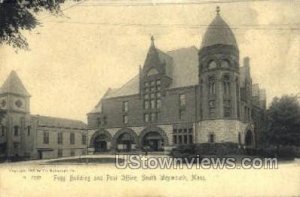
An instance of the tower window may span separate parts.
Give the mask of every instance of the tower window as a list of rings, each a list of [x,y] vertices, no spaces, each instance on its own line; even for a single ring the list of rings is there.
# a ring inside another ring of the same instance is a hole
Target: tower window
[[[222,60],[221,63],[221,67],[225,68],[229,68],[230,66],[229,62],[226,60]]]
[[[45,144],[49,144],[49,132],[48,131],[44,131],[43,134],[43,143]]]
[[[212,118],[215,114],[215,101],[214,100],[210,100],[209,103],[209,114]]]
[[[223,91],[225,95],[229,95],[230,93],[230,81],[229,76],[225,75],[227,76],[224,76],[223,87]]]
[[[19,126],[14,126],[14,136],[19,136]]]
[[[231,115],[231,101],[229,100],[224,100],[224,117],[230,117]]]
[[[210,61],[208,65],[209,70],[210,69],[213,69],[217,67],[217,63],[214,61]]]
[[[214,95],[216,92],[215,85],[215,81],[214,77],[210,77],[209,80],[208,85],[209,83],[209,93],[210,95]]]

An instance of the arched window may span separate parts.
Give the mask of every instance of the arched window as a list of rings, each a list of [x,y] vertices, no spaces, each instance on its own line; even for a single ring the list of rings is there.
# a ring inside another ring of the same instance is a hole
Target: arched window
[[[152,68],[147,72],[147,76],[149,76],[154,75],[160,73],[156,70],[158,69]]]
[[[216,93],[215,84],[215,79],[212,75],[212,77],[209,77],[208,81],[209,89],[209,94],[212,95]]]
[[[215,141],[215,134],[214,133],[210,133],[209,135],[209,139],[208,142],[210,143],[214,143]]]
[[[225,68],[229,68],[230,66],[230,64],[228,60],[222,60],[221,63],[221,67]]]
[[[217,63],[216,62],[212,60],[212,62],[211,60],[208,64],[208,69],[213,69],[217,67]]]
[[[229,95],[230,93],[230,77],[227,75],[225,75],[223,79],[223,91],[225,95]]]

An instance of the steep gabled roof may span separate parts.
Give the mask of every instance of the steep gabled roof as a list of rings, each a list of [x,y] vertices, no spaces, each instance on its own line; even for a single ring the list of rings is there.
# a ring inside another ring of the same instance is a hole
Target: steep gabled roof
[[[16,94],[24,96],[30,96],[30,94],[28,92],[20,79],[17,74],[16,71],[12,71],[0,89],[0,94],[8,94],[6,93]]]
[[[168,88],[176,88],[190,86],[198,84],[198,49],[194,46],[186,48],[182,48],[167,52],[164,52],[158,49],[157,50],[160,61],[166,63],[166,73],[172,80],[172,85]],[[130,80],[121,87],[116,89],[109,89],[95,107],[90,113],[100,113],[102,109],[102,99],[104,99],[124,96],[135,95],[139,93],[139,75],[136,75]]]

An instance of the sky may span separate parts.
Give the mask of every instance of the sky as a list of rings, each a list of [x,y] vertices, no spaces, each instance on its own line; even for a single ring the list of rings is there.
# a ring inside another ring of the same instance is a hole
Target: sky
[[[30,50],[18,50],[6,45],[0,45],[0,84],[4,81],[12,70],[16,71],[31,95],[31,113],[36,114],[76,119],[86,121],[86,114],[93,109],[108,88],[117,88],[121,86],[137,74],[139,65],[143,65],[147,51],[150,45],[150,35],[154,36],[156,46],[163,51],[192,46],[200,47],[202,39],[208,24],[212,21],[216,14],[216,5],[221,7],[221,15],[232,28],[237,40],[240,52],[240,64],[245,56],[250,56],[252,78],[254,83],[259,83],[261,88],[266,88],[268,103],[272,102],[273,97],[288,94],[300,93],[300,1],[275,1],[256,1],[252,2],[242,1],[226,3],[206,3],[209,1],[201,1],[204,3],[192,3],[183,0],[176,4],[167,3],[163,4],[158,0],[143,4],[137,3],[125,6],[123,1],[118,1],[114,4],[104,4],[99,0],[88,0],[79,3],[69,2],[63,5],[64,16],[54,16],[46,12],[39,13],[38,18],[41,25],[31,32],[23,31],[29,43]]]

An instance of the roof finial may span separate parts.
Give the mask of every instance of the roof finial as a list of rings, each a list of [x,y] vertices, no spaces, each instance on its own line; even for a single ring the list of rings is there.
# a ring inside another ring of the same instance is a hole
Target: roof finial
[[[154,46],[154,38],[152,34],[151,37],[151,45]]]
[[[221,10],[220,11],[220,7],[218,5],[216,8],[217,15],[219,15]]]

